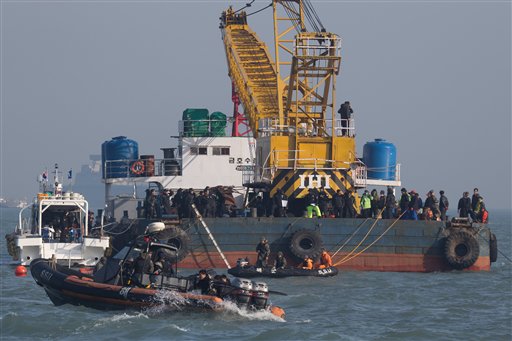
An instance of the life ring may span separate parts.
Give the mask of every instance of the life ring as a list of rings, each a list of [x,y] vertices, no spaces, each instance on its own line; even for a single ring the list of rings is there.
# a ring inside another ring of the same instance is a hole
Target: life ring
[[[323,244],[322,239],[320,235],[317,231],[305,229],[302,229],[297,231],[292,235],[289,247],[292,254],[301,259],[307,256],[314,259],[318,257],[321,253]]]
[[[492,262],[496,262],[498,256],[498,252],[497,239],[494,233],[491,233],[489,245],[489,251],[490,261]]]
[[[141,160],[137,160],[132,163],[130,169],[131,173],[135,175],[140,175],[144,173],[145,171],[145,165],[143,161]]]
[[[190,238],[186,232],[182,229],[178,227],[174,227],[158,232],[153,236],[161,243],[173,246],[177,248],[177,254],[173,251],[168,249],[162,248],[158,250],[164,253],[167,258],[172,261],[173,260],[181,261],[187,256],[190,242]]]
[[[475,236],[465,231],[457,231],[451,233],[446,240],[444,250],[444,254],[447,261],[454,269],[464,269],[469,267],[475,263],[479,256],[479,244]]]

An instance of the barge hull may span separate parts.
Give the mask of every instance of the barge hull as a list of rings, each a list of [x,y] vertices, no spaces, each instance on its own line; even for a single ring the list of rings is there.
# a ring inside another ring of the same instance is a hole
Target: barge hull
[[[321,245],[333,255],[333,261],[338,269],[349,270],[407,272],[429,272],[454,270],[446,260],[445,241],[452,231],[462,229],[451,227],[444,222],[430,221],[355,219],[339,219],[275,218],[271,217],[259,218],[205,218],[204,220],[216,242],[232,267],[236,265],[237,259],[248,257],[253,265],[256,260],[256,246],[263,235],[269,242],[271,250],[270,264],[279,250],[283,251],[291,266],[299,265],[302,261],[291,249],[291,244],[294,238],[308,230],[320,238]],[[179,262],[179,266],[185,268],[226,268],[226,265],[199,219],[183,220],[178,226],[185,231],[189,238],[186,242],[187,256]],[[486,225],[467,227],[465,230],[472,234],[479,246],[478,257],[474,263],[465,270],[489,271],[491,266],[489,247],[491,232]],[[311,251],[318,252],[318,246]]]

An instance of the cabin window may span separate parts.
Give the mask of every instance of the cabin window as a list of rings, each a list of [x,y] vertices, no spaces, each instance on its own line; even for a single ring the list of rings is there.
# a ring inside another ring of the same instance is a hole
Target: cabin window
[[[213,155],[230,155],[230,148],[228,147],[213,147]]]
[[[193,155],[207,155],[207,147],[204,147],[196,146],[194,147],[190,147],[190,154]]]

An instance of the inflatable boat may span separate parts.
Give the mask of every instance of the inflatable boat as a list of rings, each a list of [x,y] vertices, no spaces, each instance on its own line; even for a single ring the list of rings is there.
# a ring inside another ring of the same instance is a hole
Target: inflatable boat
[[[116,310],[133,308],[142,309],[160,305],[171,305],[179,309],[222,310],[224,301],[232,301],[242,308],[257,311],[266,310],[279,317],[284,318],[284,310],[270,304],[268,286],[262,282],[258,283],[245,279],[234,278],[230,283],[220,285],[212,281],[208,294],[201,294],[196,285],[196,276],[184,277],[176,276],[168,272],[164,272],[159,274],[151,273],[134,274],[130,269],[133,263],[133,254],[141,251],[147,255],[158,254],[159,256],[172,254],[174,248],[169,245],[156,243],[145,238],[143,244],[136,243],[121,250],[116,256],[105,259],[102,268],[98,267],[92,275],[83,273],[46,259],[36,259],[31,262],[30,271],[37,284],[43,287],[48,296],[54,305],[58,306],[66,304],[79,305],[102,310]]]
[[[237,266],[228,270],[228,273],[234,276],[239,277],[253,278],[254,277],[271,277],[278,278],[298,276],[330,277],[338,275],[338,269],[334,267],[329,267],[322,269],[313,269],[291,268],[277,268],[266,267],[264,268],[252,266],[243,266],[237,265]]]

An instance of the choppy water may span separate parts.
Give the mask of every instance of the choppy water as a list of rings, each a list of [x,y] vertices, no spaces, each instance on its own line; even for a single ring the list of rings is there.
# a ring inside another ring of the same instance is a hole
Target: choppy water
[[[490,272],[400,273],[358,272],[344,272],[333,278],[300,278],[267,280],[271,290],[288,292],[288,296],[272,296],[272,301],[286,310],[286,321],[279,320],[268,313],[250,314],[234,307],[222,313],[192,312],[183,313],[170,309],[154,309],[146,311],[107,312],[72,306],[54,307],[41,287],[37,286],[31,277],[18,278],[14,276],[14,268],[5,263],[9,260],[3,236],[14,228],[17,217],[17,209],[0,209],[0,249],[1,257],[0,338],[4,340],[35,339],[58,340],[195,340],[199,339],[216,340],[506,340],[512,340],[512,264],[500,253]],[[499,251],[512,259],[511,234],[511,211],[491,212],[491,226],[498,239]]]

